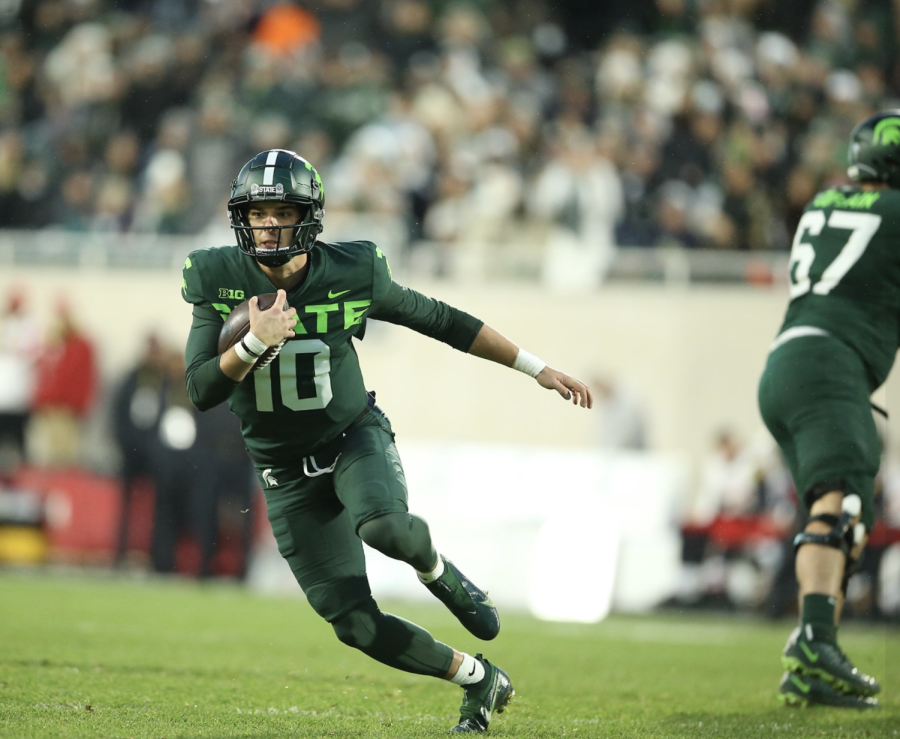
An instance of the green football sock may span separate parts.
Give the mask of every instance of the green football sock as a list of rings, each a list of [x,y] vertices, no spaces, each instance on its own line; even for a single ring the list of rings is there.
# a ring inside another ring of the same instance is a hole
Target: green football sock
[[[836,628],[834,623],[836,602],[834,597],[823,594],[808,594],[803,597],[801,620],[804,632],[807,633],[807,627],[811,627],[815,640],[822,641],[832,644],[836,644]]]

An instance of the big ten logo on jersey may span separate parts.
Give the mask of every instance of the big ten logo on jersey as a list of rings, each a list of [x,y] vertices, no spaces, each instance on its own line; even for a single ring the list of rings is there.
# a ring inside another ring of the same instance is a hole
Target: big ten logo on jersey
[[[346,330],[360,324],[366,311],[371,304],[372,300],[358,300],[314,305],[305,305],[302,310],[298,310],[295,327],[296,334],[325,334],[332,330]],[[337,314],[338,323],[328,321],[332,313]],[[302,320],[312,315],[316,316],[314,321],[310,319]]]
[[[219,288],[218,295],[219,298],[232,299],[240,301],[244,301],[245,295],[244,290],[239,290],[224,288]]]

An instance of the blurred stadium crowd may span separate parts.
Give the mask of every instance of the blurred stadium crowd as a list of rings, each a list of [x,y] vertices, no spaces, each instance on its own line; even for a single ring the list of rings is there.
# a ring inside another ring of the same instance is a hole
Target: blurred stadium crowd
[[[9,0],[0,4],[0,227],[30,229],[53,226],[82,231],[223,235],[228,182],[255,152],[272,147],[294,148],[318,167],[326,182],[327,212],[391,217],[402,223],[407,244],[542,239],[563,248],[589,243],[600,271],[615,245],[785,250],[804,205],[822,184],[843,181],[847,135],[854,122],[900,97],[897,2],[885,0],[618,0],[597,6],[582,0],[554,4],[541,0],[312,0],[305,2],[250,0]]]

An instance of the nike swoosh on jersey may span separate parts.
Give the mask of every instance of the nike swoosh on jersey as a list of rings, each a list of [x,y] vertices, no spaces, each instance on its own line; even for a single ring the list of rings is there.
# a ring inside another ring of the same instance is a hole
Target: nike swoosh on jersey
[[[331,299],[336,298],[349,292],[350,292],[349,288],[348,290],[344,290],[339,292],[334,292],[330,290],[329,289],[328,297]]]

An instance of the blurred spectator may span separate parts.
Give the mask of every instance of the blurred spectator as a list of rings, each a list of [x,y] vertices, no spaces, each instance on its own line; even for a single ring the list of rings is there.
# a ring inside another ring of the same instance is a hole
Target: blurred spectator
[[[317,17],[299,6],[288,2],[276,2],[269,6],[261,15],[252,35],[253,42],[263,47],[272,55],[283,57],[289,57],[306,47],[319,42],[321,35],[321,24]]]
[[[65,206],[71,215],[73,230],[82,230],[77,220],[79,206],[84,198],[91,202],[93,210],[86,225],[91,230],[117,233],[129,230],[134,224],[134,207],[137,195],[140,142],[133,130],[123,130],[111,138],[104,147],[103,165],[94,170],[93,177],[84,173],[65,183],[63,195]],[[83,193],[78,193],[77,188],[83,188]]]
[[[25,138],[15,129],[0,130],[0,227],[22,228],[34,222],[35,214],[31,208],[31,200],[28,195],[26,185],[21,176],[26,166]]]
[[[358,44],[368,45],[375,39],[377,24],[377,4],[367,0],[312,0],[309,4],[319,21],[321,28],[321,43],[326,56],[345,53],[349,47]]]
[[[636,391],[623,381],[608,375],[597,375],[590,381],[590,386],[595,396],[595,408],[598,415],[597,446],[603,450],[624,450],[639,451],[648,449],[647,432],[647,423],[645,411]]]
[[[806,204],[810,202],[820,187],[820,181],[812,171],[800,164],[799,164],[790,171],[785,189],[783,206],[785,217],[784,225],[788,233],[795,233]]]
[[[426,0],[396,0],[384,4],[381,22],[380,44],[383,52],[390,57],[394,74],[395,83],[402,83],[402,76],[408,65],[410,58],[417,53],[433,51],[435,46],[435,39],[432,23],[432,7]]]
[[[409,96],[395,92],[390,98],[388,110],[382,116],[358,129],[349,139],[343,154],[332,166],[332,176],[328,184],[328,203],[330,209],[348,213],[396,214],[401,217],[414,237],[421,237],[422,229],[418,222],[423,215],[420,203],[426,197],[437,158],[436,144],[431,133],[413,114]],[[319,161],[311,157],[322,145],[308,138],[300,144],[311,145],[312,151],[302,155],[311,161]],[[321,140],[323,134],[319,133],[316,139]]]
[[[68,305],[59,303],[54,326],[38,362],[34,404],[35,421],[40,431],[41,464],[52,466],[65,466],[74,464],[81,459],[84,426],[93,403],[98,381],[94,344],[78,327]]]
[[[220,574],[214,566],[214,556],[227,553],[233,558],[229,561],[221,563],[221,568],[241,581],[246,577],[252,547],[255,522],[254,511],[254,495],[258,493],[258,480],[243,441],[238,418],[231,411],[225,402],[198,416],[198,444],[192,459],[200,470],[196,492],[197,500],[195,511],[201,556],[200,577]]]
[[[725,577],[721,560],[707,561],[708,548],[711,528],[721,508],[725,487],[739,490],[738,497],[746,499],[750,487],[747,472],[741,464],[735,472],[735,461],[738,457],[738,447],[732,432],[722,429],[716,435],[713,448],[704,462],[697,491],[684,514],[681,527],[682,545],[680,578],[673,604],[686,605],[696,605],[723,599]]]
[[[180,539],[193,532],[194,507],[197,503],[195,493],[200,474],[199,467],[192,462],[193,449],[197,443],[197,412],[188,399],[184,381],[183,358],[173,349],[167,349],[161,357],[164,380],[160,389],[156,434],[149,452],[149,465],[153,475],[155,502],[150,554],[152,567],[155,572],[165,574],[176,572],[178,543]],[[206,549],[211,549],[214,542],[214,534],[211,541],[204,542]],[[203,563],[206,568],[211,566],[211,557]],[[204,526],[204,534],[209,529]]]
[[[691,212],[695,197],[693,190],[682,180],[670,180],[658,192],[655,223],[651,225],[648,235],[648,243],[653,246],[668,247],[692,248],[700,245],[700,238],[696,231],[691,228]],[[729,230],[725,237],[729,241],[733,232]]]
[[[460,239],[469,219],[471,184],[465,171],[460,167],[445,169],[440,173],[436,188],[436,196],[425,214],[423,224],[423,235],[430,241],[440,246],[433,258],[436,262],[433,271],[440,276],[450,274],[453,268],[453,248]]]
[[[748,444],[741,444],[732,430],[724,429],[716,434],[713,447],[703,467],[697,493],[685,513],[682,525],[682,567],[680,583],[672,604],[721,608],[761,608],[775,585],[785,557],[793,559],[793,550],[784,548],[783,543],[795,525],[796,503],[789,474],[779,451],[768,434],[759,434]],[[770,597],[768,608],[776,607]]]
[[[135,131],[143,146],[149,144],[155,136],[158,122],[167,110],[181,103],[177,96],[178,90],[170,84],[170,66],[174,58],[174,47],[172,38],[162,34],[148,34],[134,43],[123,60],[124,90],[119,106],[123,126]]]
[[[186,115],[179,114],[174,122],[170,113],[165,122],[167,129],[177,128],[176,138],[186,140],[185,144],[173,143],[168,135],[164,140],[166,145],[160,147],[183,152],[185,157],[187,184],[189,189],[191,206],[189,212],[193,219],[190,225],[195,230],[221,221],[221,213],[225,211],[229,191],[222,187],[246,159],[244,147],[248,144],[242,142],[232,129],[236,110],[234,101],[229,96],[211,96],[203,103],[192,126]],[[230,234],[225,244],[234,240]]]
[[[752,167],[748,162],[733,160],[725,163],[723,170],[724,184],[724,199],[722,205],[723,215],[728,218],[729,231],[731,235],[730,244],[717,244],[739,250],[764,249],[770,242],[768,230],[771,216],[771,208],[767,197],[757,183]]]
[[[40,332],[35,320],[26,308],[23,291],[16,289],[9,294],[3,312],[0,316],[0,469],[7,470],[15,469],[17,465],[28,461],[27,430],[32,411],[35,363],[40,351]]]
[[[94,179],[88,171],[79,169],[72,171],[66,175],[61,188],[61,202],[59,206],[58,224],[67,230],[75,232],[88,231],[94,223],[92,218],[93,206]]]
[[[714,169],[714,163],[720,159],[716,151],[722,133],[721,102],[717,103],[709,108],[696,110],[686,115],[676,116],[673,121],[673,130],[662,150],[659,176],[666,180],[676,180],[686,183],[692,187],[696,187],[709,178]]]
[[[155,437],[149,451],[149,464],[155,488],[155,502],[151,549],[151,564],[154,571],[162,574],[173,573],[190,564],[181,559],[182,543],[192,541],[199,556],[191,574],[203,579],[216,575],[216,555],[222,548],[221,536],[235,532],[239,541],[230,549],[238,551],[238,561],[234,563],[234,574],[239,578],[245,577],[253,530],[252,497],[257,485],[255,475],[241,437],[239,424],[225,403],[203,414],[199,413],[189,401],[184,378],[184,360],[181,351],[167,350],[162,352],[164,380],[160,393]],[[227,520],[231,525],[226,533],[219,507],[229,513]]]
[[[145,172],[144,188],[141,194],[140,205],[135,214],[135,226],[141,230],[165,234],[186,233],[192,211],[191,207],[190,186],[187,179],[186,162],[182,153],[174,149],[160,149],[153,154]]]
[[[61,102],[65,107],[74,108],[106,99],[113,94],[116,80],[115,59],[113,54],[112,39],[108,28],[99,23],[86,22],[72,27],[55,47],[47,54],[44,66],[45,79],[52,84],[60,96]]]
[[[136,365],[128,371],[114,392],[111,407],[113,436],[120,453],[119,477],[121,484],[122,501],[115,556],[115,563],[119,565],[123,563],[129,547],[129,528],[134,494],[138,483],[143,480],[150,481],[154,471],[151,462],[152,450],[157,436],[165,383],[167,378],[166,365],[169,351],[154,333],[146,337],[142,353]]]
[[[550,157],[538,176],[529,194],[529,209],[537,217],[550,220],[551,224],[546,244],[542,270],[542,283],[554,288],[597,287],[603,280],[615,254],[615,226],[623,211],[623,193],[620,179],[613,165],[598,152],[595,138],[581,125],[562,127],[557,136]]]
[[[886,456],[883,462],[881,475],[882,493],[880,500],[881,520],[876,523],[878,530],[873,554],[878,560],[874,588],[876,594],[875,611],[895,622],[900,622],[900,464],[895,453]]]

